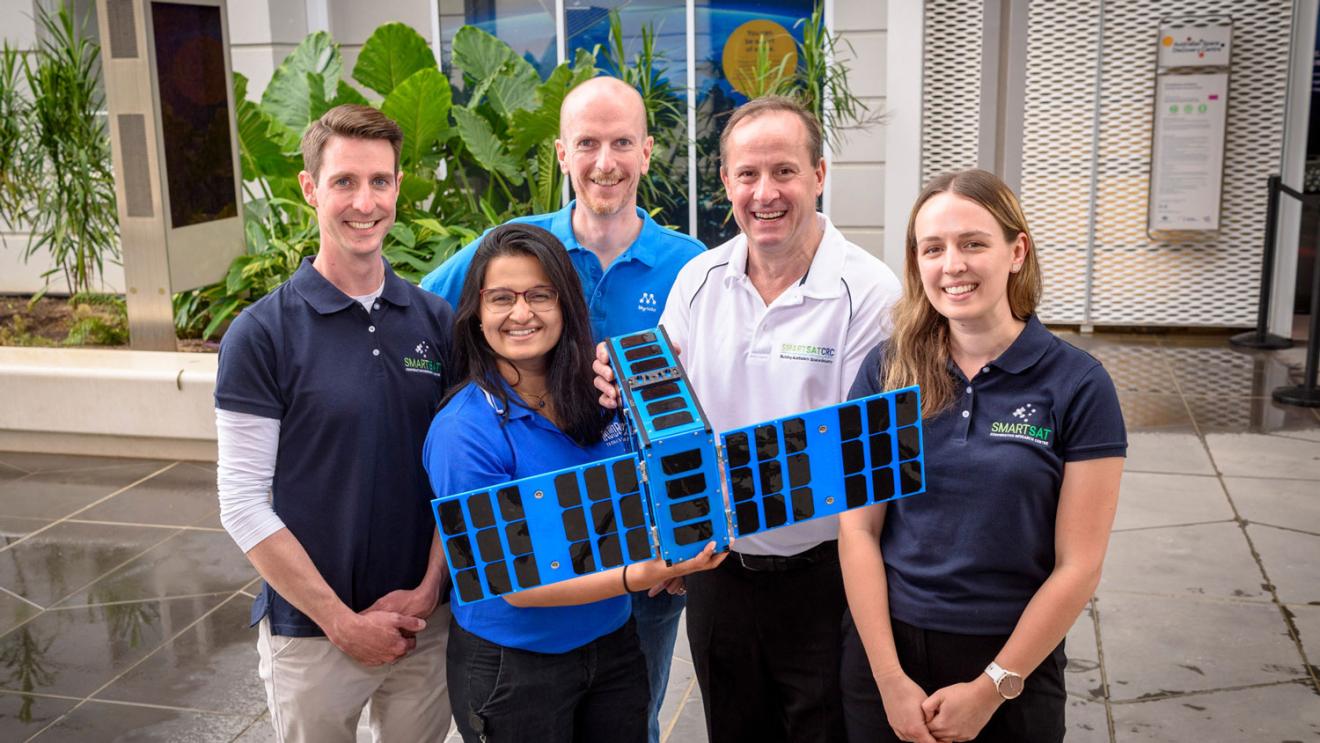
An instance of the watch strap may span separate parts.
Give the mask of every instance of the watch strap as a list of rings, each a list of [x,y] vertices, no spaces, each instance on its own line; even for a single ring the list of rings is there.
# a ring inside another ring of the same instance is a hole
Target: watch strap
[[[984,673],[989,676],[993,683],[997,692],[1003,699],[1007,700],[1015,698],[1022,693],[1019,691],[1011,697],[1005,694],[1002,687],[1002,683],[1005,678],[1011,676],[1021,679],[1021,676],[1000,666],[996,662],[991,661],[984,670]]]

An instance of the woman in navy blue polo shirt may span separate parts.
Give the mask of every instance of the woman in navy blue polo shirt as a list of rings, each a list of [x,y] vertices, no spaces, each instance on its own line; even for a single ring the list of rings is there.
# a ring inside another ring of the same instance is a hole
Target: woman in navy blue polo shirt
[[[843,667],[844,707],[851,741],[1060,741],[1064,735],[1063,639],[1096,589],[1116,507],[1126,439],[1114,385],[1097,360],[1050,334],[1034,315],[1042,290],[1033,241],[1017,198],[1001,180],[986,171],[972,170],[939,176],[926,187],[914,205],[907,229],[904,293],[896,307],[894,334],[866,358],[849,396],[856,397],[916,383],[922,388],[927,493],[841,515],[839,551],[853,626],[846,631]]]
[[[423,451],[424,463],[436,494],[457,493],[623,454],[623,430],[598,404],[590,365],[594,355],[588,312],[576,273],[562,245],[551,233],[531,225],[510,224],[493,229],[481,242],[467,274],[455,320],[455,369],[465,380],[452,391],[432,423]],[[701,556],[670,568],[657,559],[464,606],[454,603],[447,658],[449,692],[460,734],[468,741],[646,741],[648,733],[649,678],[630,616],[629,591],[663,586],[669,579],[719,564],[711,544]]]

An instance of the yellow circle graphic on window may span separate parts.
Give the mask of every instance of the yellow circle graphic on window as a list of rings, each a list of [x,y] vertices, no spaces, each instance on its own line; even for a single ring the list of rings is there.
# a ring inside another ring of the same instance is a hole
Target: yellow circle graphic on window
[[[797,60],[796,45],[792,36],[782,25],[770,20],[759,19],[746,22],[735,29],[729,36],[723,49],[722,64],[724,74],[734,89],[748,97],[767,93],[777,78],[791,76],[796,68]],[[763,44],[767,51],[768,69],[758,73],[758,52]]]

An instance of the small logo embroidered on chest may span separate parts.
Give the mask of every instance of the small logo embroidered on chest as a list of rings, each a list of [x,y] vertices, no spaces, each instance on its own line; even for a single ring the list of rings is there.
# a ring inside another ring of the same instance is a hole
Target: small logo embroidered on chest
[[[834,362],[836,355],[836,348],[832,347],[811,344],[791,343],[783,343],[780,347],[779,358],[787,360],[796,360],[830,364]]]
[[[622,444],[624,440],[625,432],[623,425],[616,419],[608,425],[604,430],[602,434],[602,442],[607,445],[618,445]]]
[[[406,372],[427,374],[439,377],[443,377],[443,364],[438,360],[432,358],[433,350],[428,340],[422,340],[412,350],[412,355],[404,355],[403,360],[403,366]]]
[[[991,423],[989,434],[991,438],[1004,438],[1021,440],[1048,446],[1051,442],[1053,429],[1042,425],[1044,416],[1040,414],[1040,410],[1035,404],[1026,403],[1012,410],[1009,420],[998,420]]]
[[[655,293],[651,292],[642,292],[639,299],[637,307],[639,311],[646,312],[658,312],[658,302]]]

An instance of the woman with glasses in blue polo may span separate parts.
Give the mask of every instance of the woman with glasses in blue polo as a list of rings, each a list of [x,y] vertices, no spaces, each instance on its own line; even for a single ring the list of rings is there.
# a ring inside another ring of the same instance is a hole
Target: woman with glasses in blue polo
[[[1035,248],[1017,197],[999,178],[985,171],[969,170],[936,177],[917,198],[907,228],[903,295],[895,309],[893,334],[866,358],[850,393],[854,398],[913,384],[922,386],[926,493],[840,515],[839,549],[852,626],[845,628],[842,681],[847,732],[852,741],[1006,741],[1026,743],[1064,739],[1064,638],[1097,587],[1116,507],[1127,438],[1114,386],[1099,361],[1050,334],[1034,315],[1043,289]]]
[[[597,402],[591,366],[594,355],[588,312],[576,273],[562,244],[549,232],[531,225],[509,224],[488,232],[476,251],[464,284],[454,326],[454,366],[461,381],[443,402],[425,441],[423,458],[434,492],[442,496],[625,454],[622,427]],[[654,560],[466,605],[454,604],[446,659],[449,692],[458,728],[465,741],[647,741],[649,690],[645,663],[631,620],[629,591],[658,587],[672,578],[719,564],[711,544],[701,556],[671,567]]]

